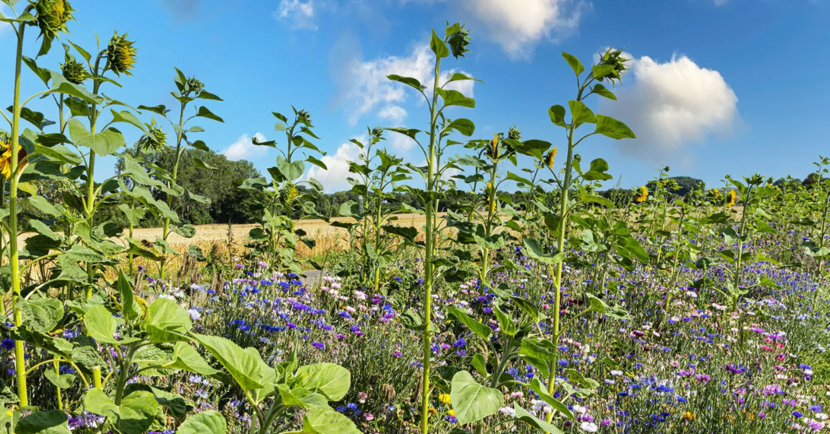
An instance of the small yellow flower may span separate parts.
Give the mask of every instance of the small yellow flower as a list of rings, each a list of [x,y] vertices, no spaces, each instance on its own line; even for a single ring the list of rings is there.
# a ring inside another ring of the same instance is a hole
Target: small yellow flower
[[[451,403],[451,396],[448,394],[440,394],[439,397],[439,402],[444,405],[450,405]]]
[[[558,151],[558,147],[555,147],[549,151],[545,154],[544,159],[545,165],[551,169],[553,169],[554,164],[556,155]]]
[[[436,415],[438,413],[436,409],[432,407],[431,406],[428,410],[428,413],[431,415]]]
[[[683,419],[691,421],[696,419],[696,415],[693,413],[687,411],[682,415]]]
[[[448,415],[453,416],[451,417],[456,417],[456,415],[453,409],[451,409],[447,411]]]
[[[735,205],[736,198],[737,196],[735,191],[734,190],[730,190],[727,196],[727,200],[726,205],[727,207],[731,207]]]
[[[639,188],[640,194],[636,199],[637,203],[642,203],[646,201],[648,198],[649,192],[648,194],[648,189],[646,186],[642,186]]]
[[[713,189],[712,192],[712,194],[715,200],[719,199],[720,197],[720,193],[718,189]]]

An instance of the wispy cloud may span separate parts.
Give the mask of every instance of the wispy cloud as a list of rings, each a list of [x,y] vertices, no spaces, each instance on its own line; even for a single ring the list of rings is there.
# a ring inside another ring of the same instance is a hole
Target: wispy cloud
[[[309,30],[316,31],[318,27],[315,20],[316,14],[315,4],[313,0],[301,1],[303,0],[281,0],[278,8],[274,13],[274,17],[278,20],[285,21],[290,29],[295,30]]]
[[[221,152],[229,160],[236,161],[234,160],[248,159],[266,156],[268,147],[254,145],[251,138],[247,132],[241,136],[233,143]],[[266,141],[265,136],[258,132],[253,136],[259,141]]]

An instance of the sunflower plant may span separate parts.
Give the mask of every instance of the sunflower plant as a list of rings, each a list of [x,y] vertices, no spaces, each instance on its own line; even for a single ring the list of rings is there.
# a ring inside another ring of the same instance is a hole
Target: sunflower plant
[[[179,163],[184,152],[190,148],[209,151],[208,147],[203,140],[191,140],[192,135],[204,132],[204,128],[190,123],[195,119],[216,121],[222,123],[223,119],[215,114],[207,106],[198,106],[189,117],[188,106],[195,101],[224,101],[220,97],[206,90],[204,83],[195,77],[188,78],[181,70],[175,67],[176,75],[173,80],[177,90],[170,94],[179,102],[178,110],[172,113],[165,105],[150,106],[140,105],[138,109],[159,115],[168,122],[175,133],[174,155],[172,167],[151,166],[150,176],[159,183],[152,188],[161,190],[166,198],[164,201],[153,201],[163,220],[162,237],[156,239],[155,244],[160,250],[159,275],[162,280],[166,275],[166,262],[169,255],[179,254],[170,247],[167,241],[170,234],[175,233],[186,238],[192,238],[195,234],[195,228],[191,225],[182,223],[172,208],[174,197],[179,197],[186,201],[201,203],[209,203],[208,199],[185,189],[177,184],[179,173]],[[156,124],[153,118],[151,125],[146,125],[140,145],[156,150],[167,146],[166,136]],[[131,200],[146,203],[151,199],[143,190],[131,193]],[[131,207],[128,215],[126,208],[122,208],[131,224],[140,220],[141,215],[137,215]],[[197,170],[216,170],[195,157],[194,162]],[[125,51],[132,47],[119,41]],[[171,228],[171,223],[176,224],[176,228]]]
[[[424,85],[416,78],[390,74],[387,78],[415,89],[426,101],[429,115],[427,136],[423,144],[418,136],[422,130],[396,127],[386,130],[407,136],[417,144],[424,157],[424,166],[419,166],[409,163],[407,167],[422,178],[425,188],[404,187],[411,193],[420,199],[424,205],[425,218],[423,256],[424,278],[423,292],[424,315],[415,322],[423,325],[423,378],[420,399],[421,420],[420,427],[422,434],[427,434],[429,427],[428,412],[432,389],[430,385],[432,322],[432,296],[436,281],[443,272],[457,270],[457,259],[438,258],[441,233],[447,226],[439,227],[438,211],[439,203],[447,190],[454,190],[454,184],[446,172],[461,169],[454,159],[442,159],[449,148],[461,143],[447,138],[456,132],[468,137],[474,133],[475,125],[471,120],[464,118],[449,120],[444,111],[452,107],[475,108],[475,100],[447,86],[454,82],[476,80],[465,74],[456,72],[449,76],[441,72],[442,61],[452,55],[457,60],[468,52],[470,41],[469,33],[460,23],[447,26],[442,38],[433,29],[430,41],[430,48],[434,56],[433,72],[430,86]]]
[[[553,277],[554,303],[554,312],[551,344],[554,349],[562,332],[560,322],[562,275],[565,257],[565,243],[569,232],[570,212],[580,203],[596,203],[614,206],[606,199],[589,193],[587,189],[580,188],[576,197],[571,197],[571,190],[579,185],[576,180],[598,181],[611,179],[611,175],[607,174],[608,165],[603,159],[597,159],[591,162],[589,170],[585,171],[581,169],[579,161],[575,157],[575,149],[586,139],[595,135],[601,135],[615,140],[636,138],[634,134],[624,123],[610,117],[595,114],[584,102],[592,94],[616,101],[616,96],[602,84],[620,81],[628,60],[623,55],[622,50],[609,50],[599,56],[599,61],[586,75],[584,66],[575,56],[563,52],[563,57],[575,73],[577,81],[577,94],[575,99],[568,102],[571,118],[567,119],[568,110],[562,105],[554,105],[549,110],[550,119],[554,125],[564,130],[567,146],[567,154],[563,171],[560,177],[556,177],[559,193],[559,212],[548,217],[548,227],[554,236],[558,239],[552,254],[535,239],[525,239],[525,254],[546,266]],[[548,360],[551,367],[547,387],[550,394],[555,389],[555,360]],[[595,125],[594,131],[581,136],[576,135],[579,128],[589,124]],[[550,421],[553,414],[549,414],[546,420]]]
[[[325,156],[325,152],[321,151],[311,140],[320,138],[313,132],[312,116],[306,111],[292,107],[293,120],[278,112],[271,112],[277,120],[274,130],[285,134],[285,147],[279,147],[276,140],[262,141],[255,137],[251,141],[255,146],[264,146],[276,149],[280,153],[276,158],[276,165],[268,169],[271,178],[270,182],[264,177],[247,179],[240,188],[263,192],[267,198],[264,204],[264,213],[260,226],[251,230],[248,237],[253,240],[254,254],[263,257],[274,270],[303,273],[295,256],[298,242],[302,242],[312,249],[317,243],[301,229],[296,228],[295,219],[304,217],[327,218],[319,213],[311,199],[314,193],[324,191],[321,183],[313,178],[303,179],[307,163],[327,170],[326,164],[312,154]],[[312,192],[300,191],[300,187],[311,186]]]
[[[356,176],[347,180],[352,184],[351,193],[358,198],[361,202],[347,201],[341,206],[339,212],[341,216],[354,218],[355,223],[334,221],[331,225],[348,229],[355,248],[361,253],[362,259],[361,275],[364,286],[372,288],[374,293],[381,293],[381,282],[382,270],[387,267],[393,258],[396,238],[401,237],[405,244],[412,245],[416,242],[417,230],[393,225],[397,220],[398,210],[393,210],[385,203],[392,198],[394,192],[400,190],[399,183],[410,179],[409,175],[410,171],[402,165],[403,160],[382,149],[375,149],[382,139],[383,130],[378,128],[369,131],[370,138],[367,144],[355,139],[351,140],[360,150],[359,161],[349,161],[349,172]]]

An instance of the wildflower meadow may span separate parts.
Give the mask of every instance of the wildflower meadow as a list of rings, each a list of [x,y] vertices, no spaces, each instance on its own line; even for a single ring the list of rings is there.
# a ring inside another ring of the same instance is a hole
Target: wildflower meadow
[[[584,433],[800,433],[830,432],[830,214],[830,159],[819,155],[811,177],[804,182],[749,173],[727,176],[717,188],[696,186],[681,194],[669,167],[661,166],[647,185],[601,194],[616,182],[608,160],[580,156],[598,152],[595,140],[633,141],[639,133],[618,119],[593,112],[616,103],[615,89],[626,79],[631,61],[623,50],[611,48],[582,61],[565,51],[557,63],[573,83],[568,95],[550,102],[548,137],[526,138],[519,126],[502,125],[499,133],[480,133],[473,120],[477,102],[458,88],[459,83],[480,82],[465,68],[474,39],[465,24],[453,23],[428,33],[430,80],[391,74],[386,78],[419,102],[420,129],[371,126],[357,145],[360,157],[348,161],[350,197],[331,219],[315,207],[323,184],[307,175],[309,168],[328,169],[311,112],[283,102],[274,111],[272,141],[253,136],[250,145],[275,150],[278,155],[265,176],[245,179],[237,188],[255,196],[263,215],[238,249],[213,250],[191,243],[173,245],[171,235],[192,240],[199,230],[182,217],[187,204],[208,204],[211,200],[180,185],[183,164],[205,176],[218,169],[190,152],[211,152],[202,137],[222,121],[223,99],[207,84],[170,65],[172,82],[158,85],[173,103],[114,100],[111,91],[129,85],[143,58],[154,57],[126,32],[98,36],[98,46],[77,46],[70,38],[86,31],[69,0],[1,0],[9,36],[0,43],[15,44],[14,81],[1,84],[15,90],[0,135],[3,187],[0,217],[2,221],[0,387],[2,427],[10,434],[117,433],[121,434]],[[323,219],[342,234],[340,247],[316,256],[300,255],[301,245],[313,250],[319,240],[298,226],[299,219]],[[385,145],[394,137],[412,145],[419,157],[405,160]],[[160,237],[138,239],[134,232],[148,218],[159,223]],[[106,179],[95,166],[106,158],[118,159],[118,172]],[[391,206],[397,194],[410,194],[416,205]],[[40,92],[21,95],[21,80],[38,83]],[[28,107],[33,100],[54,104],[44,114]],[[43,56],[59,50],[64,62],[52,65]],[[161,151],[168,155],[165,165],[147,162]],[[125,130],[141,137],[127,144]]]

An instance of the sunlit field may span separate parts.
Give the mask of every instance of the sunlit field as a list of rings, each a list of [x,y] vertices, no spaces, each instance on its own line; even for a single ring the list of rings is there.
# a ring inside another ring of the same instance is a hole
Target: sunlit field
[[[623,189],[607,143],[639,144],[637,126],[604,114],[623,101],[634,60],[622,49],[609,48],[582,60],[564,50],[556,60],[556,73],[567,77],[568,93],[557,91],[542,118],[547,137],[526,137],[521,125],[477,126],[471,83],[485,84],[473,76],[471,31],[460,22],[428,32],[417,64],[430,64],[422,77],[383,73],[383,84],[396,92],[386,103],[418,98],[415,128],[373,127],[328,157],[311,112],[280,100],[266,135],[256,133],[219,155],[206,143],[232,96],[214,94],[215,87],[168,65],[172,80],[141,92],[167,105],[114,99],[156,54],[126,33],[99,34],[98,46],[72,43],[68,35],[95,31],[79,10],[98,7],[92,2],[58,0],[2,1],[0,44],[14,79],[0,84],[12,91],[0,136],[0,172],[3,177],[0,248],[0,312],[5,317],[0,331],[2,424],[9,434],[371,434],[599,433],[718,434],[816,433],[830,431],[830,280],[830,159],[819,155],[805,180],[758,175],[735,160],[735,171],[713,187],[661,165],[649,182]],[[297,12],[314,19],[314,3],[282,2],[275,21]],[[243,150],[261,161],[275,156],[273,165],[262,172],[241,157]],[[347,183],[347,191],[334,194],[316,178]],[[286,58],[285,68],[313,68],[300,58]],[[318,25],[304,20],[293,25],[315,32]],[[402,117],[391,105],[383,120]],[[117,162],[110,177],[101,166]],[[255,222],[200,225],[205,221]],[[395,155],[404,148],[417,157]]]

